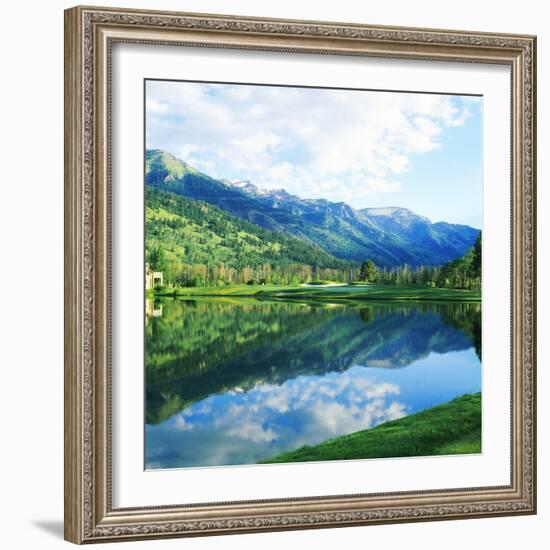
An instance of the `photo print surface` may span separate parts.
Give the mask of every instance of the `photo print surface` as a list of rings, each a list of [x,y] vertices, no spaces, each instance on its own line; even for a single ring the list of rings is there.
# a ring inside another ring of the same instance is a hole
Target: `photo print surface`
[[[481,453],[481,406],[482,97],[368,90],[153,80],[145,80],[145,468],[156,469]]]

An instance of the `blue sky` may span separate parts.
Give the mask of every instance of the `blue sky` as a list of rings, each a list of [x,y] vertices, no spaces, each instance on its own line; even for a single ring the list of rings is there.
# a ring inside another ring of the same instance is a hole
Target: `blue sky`
[[[474,97],[353,90],[339,90],[161,81],[146,81],[146,147],[166,150],[199,170],[219,179],[248,180],[261,188],[284,189],[303,198],[325,198],[334,202],[344,201],[356,208],[387,206],[405,207],[434,221],[445,221],[481,227],[482,151],[481,98]]]

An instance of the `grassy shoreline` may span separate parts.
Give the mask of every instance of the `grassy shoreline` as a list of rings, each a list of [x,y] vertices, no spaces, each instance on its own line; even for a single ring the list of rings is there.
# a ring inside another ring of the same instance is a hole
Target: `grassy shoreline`
[[[330,439],[315,446],[307,446],[260,461],[259,463],[278,463],[356,459],[425,456],[481,453],[481,393],[466,394],[451,401],[397,420],[384,423],[374,428]]]
[[[348,299],[361,300],[425,301],[429,300],[444,301],[462,301],[477,302],[481,301],[481,290],[463,290],[443,288],[433,288],[419,285],[397,286],[374,285],[319,286],[279,285],[241,285],[221,287],[165,288],[147,292],[148,296],[185,297],[209,296],[216,297],[225,297],[232,296],[262,298],[337,300],[344,300]]]

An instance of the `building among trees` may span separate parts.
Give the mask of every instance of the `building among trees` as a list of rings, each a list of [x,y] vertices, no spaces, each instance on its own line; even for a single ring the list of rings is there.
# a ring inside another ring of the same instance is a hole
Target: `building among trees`
[[[163,286],[163,272],[154,272],[149,263],[146,263],[145,267],[145,271],[146,289],[152,289],[157,286]]]

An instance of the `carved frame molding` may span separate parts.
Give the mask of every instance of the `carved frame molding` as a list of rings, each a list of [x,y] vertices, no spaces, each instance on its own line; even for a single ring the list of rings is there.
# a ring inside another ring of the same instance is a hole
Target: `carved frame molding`
[[[536,212],[535,99],[536,37],[526,36],[314,22],[102,8],[78,7],[65,11],[65,538],[77,543],[165,537],[266,531],[536,513],[535,379],[536,319]],[[367,56],[505,64],[511,68],[512,106],[512,230],[512,446],[511,485],[503,487],[303,498],[114,510],[111,504],[110,409],[110,325],[111,208],[110,201],[110,129],[111,45],[122,42]]]

